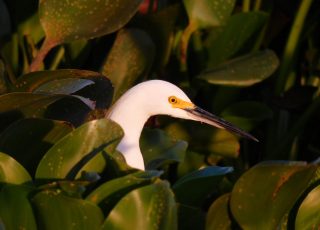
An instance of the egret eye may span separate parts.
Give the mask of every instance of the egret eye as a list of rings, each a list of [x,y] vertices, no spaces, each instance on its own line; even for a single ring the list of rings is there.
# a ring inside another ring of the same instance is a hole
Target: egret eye
[[[178,100],[177,99],[175,96],[170,96],[168,100],[170,104],[176,104]]]

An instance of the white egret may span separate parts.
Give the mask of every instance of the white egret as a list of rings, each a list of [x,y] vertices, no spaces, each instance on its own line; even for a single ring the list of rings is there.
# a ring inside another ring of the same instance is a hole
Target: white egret
[[[168,82],[160,80],[151,80],[139,84],[127,91],[112,107],[107,115],[108,118],[118,123],[124,129],[124,136],[117,147],[117,150],[121,152],[124,156],[128,165],[135,168],[143,170],[145,169],[143,157],[140,150],[139,141],[141,133],[145,123],[151,115],[168,115],[174,117],[202,122],[213,126],[231,131],[251,140],[259,141],[256,138],[226,121],[194,105],[182,90],[176,86]]]

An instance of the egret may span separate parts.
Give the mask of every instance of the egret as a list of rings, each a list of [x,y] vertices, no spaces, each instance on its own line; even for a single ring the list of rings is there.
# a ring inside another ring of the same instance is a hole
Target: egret
[[[179,88],[173,84],[162,80],[150,80],[141,83],[126,91],[112,107],[106,116],[108,118],[119,124],[122,128],[124,132],[124,137],[117,146],[117,150],[121,152],[124,156],[128,165],[135,168],[143,170],[145,169],[143,157],[139,145],[139,141],[142,130],[148,118],[154,115],[168,115],[173,117],[202,122],[213,126],[233,132],[243,137],[256,141],[258,141],[255,137],[213,114],[206,111],[193,104],[184,92]]]

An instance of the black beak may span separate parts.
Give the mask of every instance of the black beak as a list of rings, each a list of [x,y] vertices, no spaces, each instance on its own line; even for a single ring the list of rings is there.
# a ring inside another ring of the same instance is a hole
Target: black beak
[[[254,141],[258,142],[260,141],[250,134],[244,131],[230,123],[217,116],[206,111],[196,106],[196,107],[188,109],[184,109],[193,116],[195,120],[209,124],[219,128],[228,130],[241,136]]]

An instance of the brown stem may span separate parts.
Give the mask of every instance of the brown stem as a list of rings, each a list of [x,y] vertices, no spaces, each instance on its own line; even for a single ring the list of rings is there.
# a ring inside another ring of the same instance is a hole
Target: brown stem
[[[33,60],[30,66],[29,71],[30,72],[38,71],[40,69],[44,59],[50,50],[58,44],[49,40],[45,39],[39,51]]]
[[[192,34],[196,29],[197,28],[195,24],[190,22],[189,24],[183,32],[181,39],[180,56],[180,69],[182,72],[186,72],[187,70],[187,51],[190,38]]]

